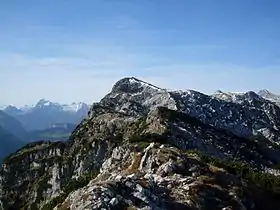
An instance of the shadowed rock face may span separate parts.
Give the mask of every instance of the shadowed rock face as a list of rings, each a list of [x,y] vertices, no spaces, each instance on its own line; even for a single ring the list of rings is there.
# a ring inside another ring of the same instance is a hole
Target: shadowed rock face
[[[275,144],[279,141],[278,128],[279,108],[273,104],[252,93],[245,94],[243,101],[230,101],[192,91],[168,91],[134,78],[124,78],[116,83],[111,91],[98,103],[93,104],[88,117],[76,129],[67,142],[41,142],[28,145],[6,159],[1,172],[0,208],[9,209],[124,209],[265,209],[277,209],[280,181],[275,175],[259,172],[266,171],[277,174],[279,171],[273,168],[280,162],[279,147]],[[268,180],[264,185],[262,180]],[[270,203],[269,207],[264,205]]]
[[[3,158],[7,155],[12,152],[14,152],[18,149],[24,145],[24,142],[23,142],[18,138],[14,135],[6,130],[0,126],[0,163],[2,162]]]
[[[24,139],[27,135],[27,133],[24,129],[21,123],[13,117],[1,111],[0,112],[0,125],[3,129],[12,134],[18,138],[20,139]]]

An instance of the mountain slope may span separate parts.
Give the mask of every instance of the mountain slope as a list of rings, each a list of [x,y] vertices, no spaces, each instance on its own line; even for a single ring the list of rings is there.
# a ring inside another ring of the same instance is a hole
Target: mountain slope
[[[28,141],[31,142],[44,140],[51,141],[59,141],[66,140],[70,137],[71,133],[75,130],[76,126],[77,125],[71,124],[55,124],[50,127],[42,130],[38,130],[29,132],[28,137],[29,135]]]
[[[218,128],[229,130],[239,136],[246,137],[251,137],[255,135],[261,135],[267,138],[273,142],[279,142],[280,138],[279,128],[280,122],[280,111],[279,107],[269,101],[265,100],[253,92],[245,93],[239,102],[230,100],[222,100],[216,97],[206,95],[192,90],[186,91],[167,91],[163,89],[153,87],[149,84],[145,83],[134,78],[126,78],[121,80],[113,87],[112,92],[103,98],[100,103],[105,106],[112,106],[111,109],[115,111],[126,112],[129,114],[136,115],[146,113],[155,107],[162,106],[178,111],[183,112],[199,119],[205,123],[212,125]]]
[[[0,125],[0,162],[2,162],[3,158],[10,154],[10,153],[14,152],[18,149],[24,145],[24,142],[23,142],[18,138],[6,130],[2,127]]]
[[[17,137],[21,139],[25,139],[27,135],[27,133],[20,122],[18,120],[11,116],[1,111],[0,112],[0,126]]]
[[[278,116],[271,115],[268,111],[279,112],[279,108],[270,102],[261,100],[251,93],[240,103],[229,102],[193,91],[167,91],[135,78],[126,78],[117,82],[110,93],[105,96],[100,102],[93,105],[87,118],[80,123],[67,142],[38,142],[26,146],[5,160],[0,180],[0,207],[7,209],[100,209],[146,209],[151,208],[162,209],[279,209],[280,179],[273,175],[280,172],[276,168],[280,161],[279,146],[277,146],[278,138],[261,132],[252,132],[264,127],[276,135],[278,127]],[[244,123],[251,128],[247,128]]]

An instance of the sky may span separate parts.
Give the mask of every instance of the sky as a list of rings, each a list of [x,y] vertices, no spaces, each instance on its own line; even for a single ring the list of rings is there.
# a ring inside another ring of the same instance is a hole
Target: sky
[[[164,88],[171,89],[193,89],[209,94],[217,90],[238,92],[252,90],[256,91],[265,88],[280,95],[280,1],[276,0],[140,0],[52,0],[45,1],[30,0],[0,0],[0,105],[11,104],[21,106],[27,104],[34,104],[40,99],[44,98],[55,102],[68,103],[81,101],[91,103],[99,100],[110,91],[114,83],[125,76],[134,76]]]

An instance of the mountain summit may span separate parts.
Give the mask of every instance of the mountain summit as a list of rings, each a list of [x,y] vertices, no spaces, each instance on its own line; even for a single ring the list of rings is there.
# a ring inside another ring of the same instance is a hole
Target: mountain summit
[[[156,86],[149,83],[143,81],[134,77],[129,77],[122,79],[117,82],[113,87],[112,92],[118,92],[135,93],[143,91],[147,89],[159,90],[163,90],[162,89]]]
[[[44,99],[42,99],[38,101],[35,107],[39,107],[48,106],[56,105],[55,104],[51,102]]]
[[[258,94],[263,97],[266,98],[276,97],[277,99],[279,97],[280,99],[280,97],[274,94],[268,90],[267,89],[263,89],[259,91]]]
[[[258,93],[260,96],[266,99],[275,103],[279,106],[280,106],[280,95],[277,95],[273,93],[266,89],[262,89],[264,90],[260,90]]]
[[[265,209],[270,210],[279,209],[280,183],[278,166],[280,162],[279,144],[280,140],[280,107],[252,92],[239,94],[225,98],[216,95],[210,96],[192,90],[182,91],[168,91],[134,78],[124,78],[117,82],[109,93],[99,102],[92,105],[88,117],[79,124],[67,142],[40,142],[30,144],[5,159],[0,179],[0,209],[72,209],[187,209]],[[231,100],[237,96],[239,100]]]

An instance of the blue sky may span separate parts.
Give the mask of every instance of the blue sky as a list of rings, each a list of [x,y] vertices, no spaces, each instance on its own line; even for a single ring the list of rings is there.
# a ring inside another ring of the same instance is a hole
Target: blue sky
[[[195,89],[206,93],[210,93],[218,89],[226,91],[238,91],[257,90],[265,88],[280,94],[280,2],[276,0],[175,0],[52,0],[45,1],[30,0],[1,0],[0,13],[0,104],[13,104],[17,105],[32,104],[42,98],[64,103],[69,103],[73,101],[84,101],[90,103],[98,100],[111,89],[112,85],[119,79],[125,76],[135,76],[166,88],[175,89]]]

